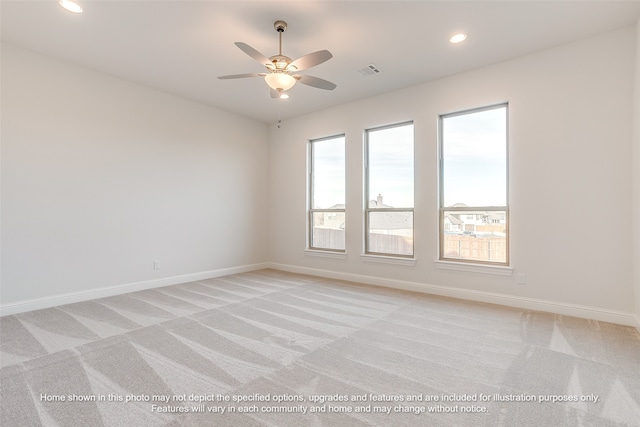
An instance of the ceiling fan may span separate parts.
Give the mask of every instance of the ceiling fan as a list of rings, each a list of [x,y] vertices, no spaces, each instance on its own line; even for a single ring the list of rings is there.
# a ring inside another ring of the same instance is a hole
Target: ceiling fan
[[[246,43],[240,42],[235,42],[235,45],[248,55],[258,61],[266,68],[266,72],[229,75],[217,77],[220,79],[232,79],[252,77],[264,77],[267,84],[271,89],[271,98],[288,98],[285,92],[295,85],[298,81],[303,84],[317,88],[328,90],[333,90],[336,86],[335,84],[326,80],[313,76],[297,74],[297,72],[302,71],[325,62],[334,56],[327,50],[322,50],[311,53],[294,60],[282,54],[282,34],[287,28],[287,22],[280,20],[274,21],[274,28],[279,34],[279,54],[268,58]]]

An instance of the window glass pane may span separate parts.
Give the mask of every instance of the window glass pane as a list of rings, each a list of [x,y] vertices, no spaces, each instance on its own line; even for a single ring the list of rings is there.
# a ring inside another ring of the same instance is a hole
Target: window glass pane
[[[413,255],[413,211],[408,211],[380,212],[370,211],[368,215],[368,252],[379,253],[402,255]]]
[[[345,138],[343,136],[324,140],[313,141],[311,145],[312,149],[312,209],[344,209],[345,205]]]
[[[503,107],[447,117],[442,119],[442,149],[443,163],[442,168],[444,207],[450,207],[460,203],[469,206],[506,206],[507,194],[507,166],[506,162],[507,136],[507,107]]]
[[[444,210],[443,214],[444,220],[443,226],[444,234],[443,239],[442,256],[446,258],[505,263],[507,259],[507,247],[506,243],[507,223],[506,211],[450,211]]]
[[[312,217],[313,229],[312,227],[311,247],[338,250],[345,250],[345,212],[313,212]]]
[[[318,249],[345,251],[345,136],[340,136],[318,140],[311,141],[310,150],[311,159],[310,200],[310,218],[309,247]],[[316,209],[323,210],[319,213]]]
[[[370,208],[392,207],[397,208],[406,208],[414,206],[414,158],[413,154],[414,132],[413,123],[398,126],[368,131],[367,149],[368,153],[368,199]]]

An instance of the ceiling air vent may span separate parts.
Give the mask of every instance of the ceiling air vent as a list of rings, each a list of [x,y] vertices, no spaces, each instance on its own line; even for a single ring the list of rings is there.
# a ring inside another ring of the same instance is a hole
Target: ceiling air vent
[[[374,74],[378,74],[382,71],[374,64],[370,64],[357,70],[357,72],[364,76],[369,76]]]

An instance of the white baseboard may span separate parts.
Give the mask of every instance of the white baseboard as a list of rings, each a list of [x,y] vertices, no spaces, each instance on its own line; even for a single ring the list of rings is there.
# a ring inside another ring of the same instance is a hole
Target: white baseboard
[[[271,267],[268,263],[255,264],[188,274],[112,286],[89,290],[63,294],[17,302],[4,305],[0,305],[0,317],[3,316],[68,304],[144,290],[218,277],[262,269]]]
[[[501,305],[529,310],[546,312],[631,326],[635,326],[640,331],[640,318],[633,313],[627,313],[618,311],[538,299],[496,293],[433,285],[416,282],[405,281],[348,273],[344,273],[326,270],[273,263],[269,267],[276,269],[296,273],[367,284],[436,295]]]
[[[633,326],[640,332],[640,318],[637,314],[537,299],[480,291],[449,287],[356,274],[267,262],[175,276],[70,293],[0,305],[0,317],[19,313],[132,292],[184,283],[269,268],[296,273],[354,282],[469,300],[502,305],[530,310],[540,311]]]

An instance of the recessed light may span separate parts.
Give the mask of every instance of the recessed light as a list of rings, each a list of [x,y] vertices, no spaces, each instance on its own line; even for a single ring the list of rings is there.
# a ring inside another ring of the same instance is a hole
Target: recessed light
[[[449,39],[450,42],[455,44],[458,43],[462,42],[467,38],[466,34],[462,33],[457,33],[459,34],[456,34]]]
[[[66,10],[73,13],[81,13],[83,10],[80,5],[71,0],[59,0],[59,4]]]

